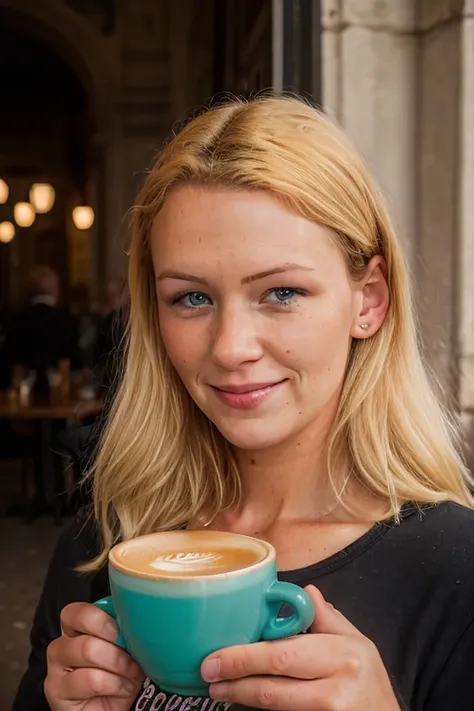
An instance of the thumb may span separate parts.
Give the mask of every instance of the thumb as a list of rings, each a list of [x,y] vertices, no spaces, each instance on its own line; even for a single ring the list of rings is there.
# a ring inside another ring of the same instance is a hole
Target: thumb
[[[321,592],[315,587],[311,585],[305,588],[306,593],[310,596],[315,608],[315,619],[309,631],[311,633],[318,633],[339,635],[352,636],[361,634],[354,625],[328,602],[325,599]]]

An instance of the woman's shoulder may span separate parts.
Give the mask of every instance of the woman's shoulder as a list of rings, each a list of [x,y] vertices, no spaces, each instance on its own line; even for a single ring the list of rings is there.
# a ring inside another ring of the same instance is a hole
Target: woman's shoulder
[[[61,431],[54,439],[51,446],[52,450],[56,453],[69,458],[73,461],[79,461],[86,458],[90,458],[97,444],[100,433],[100,425],[89,425],[71,426]]]
[[[53,556],[53,564],[63,566],[69,570],[74,570],[79,566],[93,559],[99,554],[101,546],[100,541],[100,532],[96,521],[93,515],[84,507],[73,517],[66,523],[58,539]]]
[[[447,584],[452,579],[454,585],[470,581],[474,589],[474,567],[472,563],[474,555],[474,510],[450,501],[434,505],[412,506],[405,507],[400,524],[392,527],[387,542],[396,556],[397,552],[406,561],[411,561],[413,565],[424,570],[426,575],[432,575],[437,578],[442,577]]]
[[[51,559],[46,582],[50,589],[57,588],[71,596],[71,601],[75,601],[75,594],[80,590],[83,601],[93,601],[87,598],[101,597],[107,593],[108,580],[106,566],[96,572],[84,573],[79,570],[80,566],[92,560],[99,555],[101,548],[101,539],[99,529],[94,517],[84,508],[78,512],[64,527],[58,539]]]
[[[428,505],[408,505],[403,509],[401,530],[407,535],[422,535],[423,541],[434,537],[441,541],[452,542],[458,541],[464,543],[468,540],[474,541],[474,509],[451,501],[447,501],[436,504]]]

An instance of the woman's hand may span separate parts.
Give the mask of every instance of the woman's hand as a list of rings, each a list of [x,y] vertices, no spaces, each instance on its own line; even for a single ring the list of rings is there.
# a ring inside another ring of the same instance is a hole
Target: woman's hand
[[[311,597],[316,609],[315,621],[309,633],[288,639],[227,648],[211,655],[202,663],[202,676],[211,683],[210,694],[213,699],[276,711],[392,711],[400,711],[386,669],[374,644],[360,633],[344,616],[333,608],[312,585],[305,589]]]
[[[61,615],[62,636],[49,644],[47,656],[48,671],[44,686],[44,692],[51,711],[128,711],[138,693],[144,678],[144,674],[133,659],[122,649],[113,644],[118,637],[118,629],[113,619],[105,612],[90,604],[74,603],[64,608]]]

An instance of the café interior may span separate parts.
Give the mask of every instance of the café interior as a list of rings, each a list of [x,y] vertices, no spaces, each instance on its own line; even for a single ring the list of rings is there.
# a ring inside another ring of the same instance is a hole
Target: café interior
[[[83,503],[78,487],[84,468],[77,466],[71,442],[100,420],[111,381],[111,369],[120,350],[121,315],[126,299],[126,252],[129,210],[143,174],[174,125],[221,91],[248,95],[274,84],[274,20],[271,0],[123,0],[0,0],[0,82],[3,90],[0,118],[0,529],[2,544],[0,548],[0,711],[9,710],[28,658],[30,626],[53,548],[67,520]],[[319,75],[308,76],[308,54],[298,53],[285,67],[292,88],[312,91]],[[284,51],[290,52],[298,32],[308,38],[307,26],[299,11],[314,2],[297,2],[284,11],[292,15]]]

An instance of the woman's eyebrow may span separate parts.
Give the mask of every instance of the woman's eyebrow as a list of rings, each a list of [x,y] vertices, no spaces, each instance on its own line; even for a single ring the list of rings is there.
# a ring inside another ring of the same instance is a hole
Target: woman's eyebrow
[[[268,269],[246,277],[242,278],[241,283],[246,284],[277,274],[281,274],[290,271],[313,271],[313,268],[302,265],[290,263]],[[208,281],[203,277],[186,273],[170,270],[165,270],[157,276],[157,280],[161,281],[167,278],[200,283],[200,284],[209,285]]]

